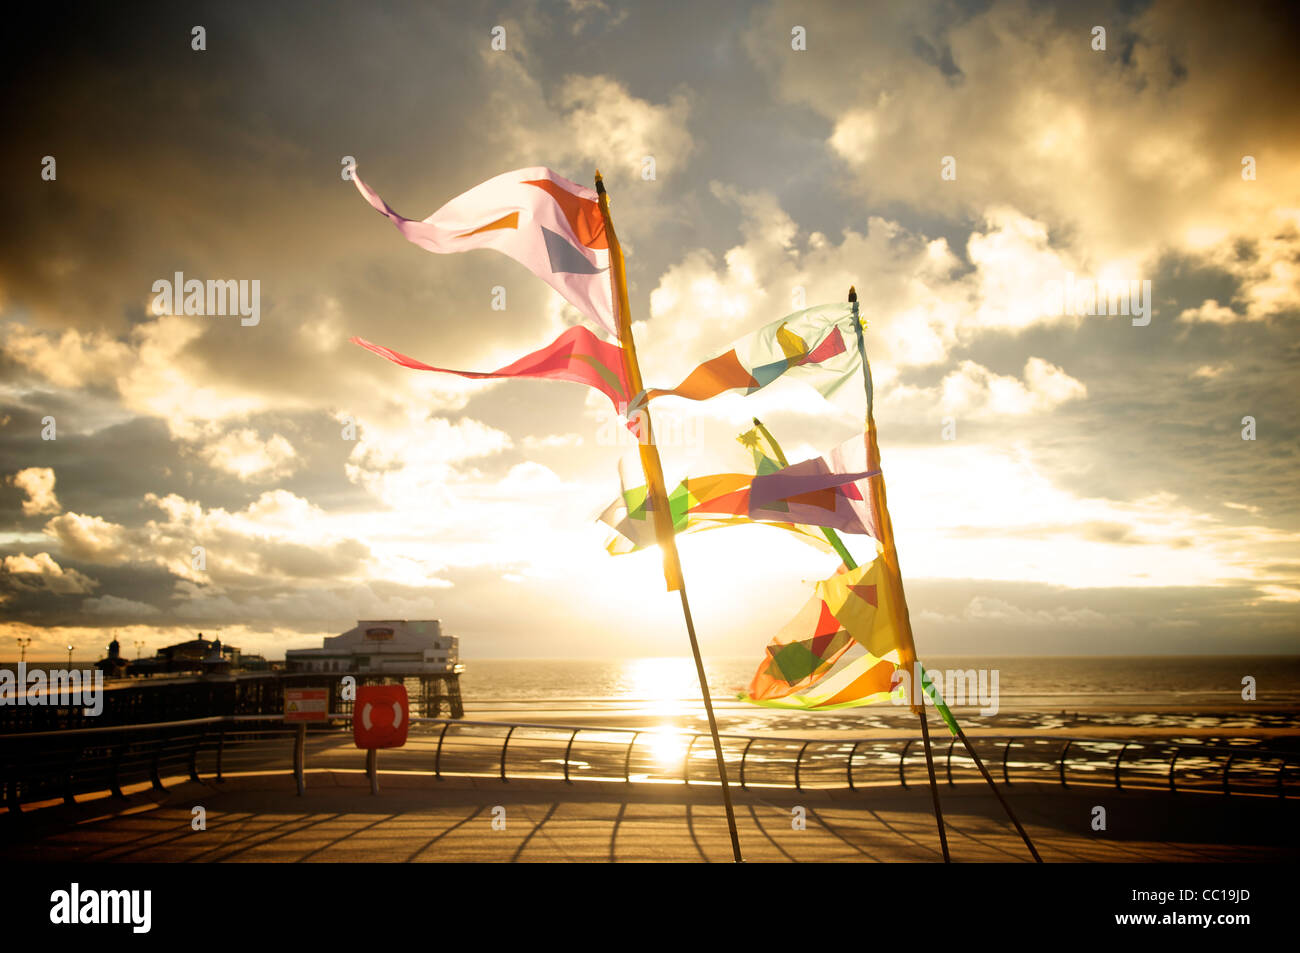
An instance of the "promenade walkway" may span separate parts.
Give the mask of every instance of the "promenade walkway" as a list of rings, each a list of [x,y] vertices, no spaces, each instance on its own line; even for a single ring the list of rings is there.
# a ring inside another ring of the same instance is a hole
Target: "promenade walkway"
[[[448,779],[381,773],[382,791],[372,796],[364,774],[328,770],[307,773],[307,792],[299,798],[288,774],[231,777],[222,783],[169,779],[167,793],[137,792],[122,800],[101,797],[72,806],[55,805],[0,818],[0,856],[12,861],[140,862],[465,861],[488,862],[730,861],[729,841],[716,787],[678,785]],[[1025,785],[1014,785],[1006,792],[1046,862],[1241,861],[1294,861],[1300,854],[1296,804],[1273,799]],[[928,790],[885,786],[856,791],[735,791],[741,842],[748,860],[780,862],[934,862],[941,859]],[[1027,852],[994,799],[977,783],[941,791],[954,861],[1028,862]],[[1093,807],[1106,807],[1107,831],[1092,831]],[[206,830],[192,829],[195,806],[206,811]],[[803,829],[797,829],[795,808],[802,808]]]

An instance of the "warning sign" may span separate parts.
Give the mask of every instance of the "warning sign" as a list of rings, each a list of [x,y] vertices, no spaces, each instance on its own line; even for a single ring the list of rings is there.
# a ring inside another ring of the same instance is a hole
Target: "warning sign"
[[[323,689],[286,689],[284,693],[285,709],[285,721],[290,722],[315,721],[325,721],[328,713],[327,709],[328,691]]]

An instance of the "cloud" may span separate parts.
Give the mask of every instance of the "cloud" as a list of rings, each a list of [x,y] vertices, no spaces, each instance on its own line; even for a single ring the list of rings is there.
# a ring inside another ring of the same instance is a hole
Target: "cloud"
[[[1298,72],[1273,7],[1204,8],[1217,27],[1209,32],[1178,3],[1148,3],[1133,14],[1111,11],[1106,51],[1092,49],[1091,19],[1070,7],[1048,7],[1012,0],[959,11],[946,4],[910,4],[888,9],[846,5],[822,8],[817,16],[791,0],[782,0],[758,13],[745,36],[753,63],[770,77],[775,95],[814,110],[830,125],[826,149],[840,160],[870,207],[895,202],[951,220],[980,216],[992,200],[1047,224],[1094,271],[1118,261],[1149,267],[1166,250],[1231,246],[1235,237],[1260,244],[1251,262],[1235,270],[1247,285],[1242,294],[1252,312],[1294,309],[1300,300],[1293,264],[1300,242],[1275,216],[1300,204],[1300,136],[1295,103],[1284,91]],[[809,27],[809,53],[789,53],[789,24],[799,22]],[[1269,171],[1252,181],[1241,177],[1244,154]],[[956,158],[956,180],[940,179],[940,162],[945,155]],[[855,63],[853,82],[844,82],[843,63]]]
[[[1264,585],[1259,588],[1267,600],[1285,603],[1300,603],[1300,586]]]
[[[99,517],[74,513],[65,513],[47,522],[43,532],[59,543],[62,552],[74,558],[106,565],[115,565],[129,558],[126,548],[128,536],[126,527],[105,520]]]
[[[532,450],[574,447],[583,445],[584,439],[581,435],[572,433],[554,434],[539,437],[531,434],[524,437],[520,445],[525,449]]]
[[[258,587],[273,579],[348,577],[361,571],[369,549],[356,539],[339,537],[332,532],[322,510],[286,491],[269,491],[238,513],[219,508],[207,509],[176,494],[146,494],[144,502],[164,515],[132,528],[84,514],[66,513],[47,522],[45,531],[67,554],[84,561],[110,566],[126,564],[154,566],[202,585]],[[194,547],[202,547],[204,568],[197,568]]]
[[[963,269],[943,238],[930,238],[881,217],[868,217],[866,234],[847,229],[838,243],[817,232],[802,235],[771,195],[714,186],[716,197],[741,209],[743,242],[729,249],[719,261],[704,251],[689,252],[663,274],[650,297],[653,323],[636,329],[644,366],[668,367],[665,378],[680,378],[704,357],[720,353],[742,334],[803,306],[841,299],[851,283],[856,286],[870,330],[872,365],[877,384],[888,384],[903,368],[932,366],[946,361],[951,352],[989,331],[1021,331],[1032,325],[1076,325],[1081,318],[1045,309],[1047,282],[1062,279],[1075,261],[1049,249],[1046,226],[1005,207],[992,209],[967,242],[973,268]],[[1048,389],[1072,388],[1061,370],[1035,364],[1035,384]]]
[[[890,448],[884,466],[889,479],[889,502],[902,563],[910,575],[933,579],[979,578],[1039,582],[1068,587],[1248,586],[1274,580],[1264,567],[1293,551],[1298,534],[1288,529],[1254,523],[1244,525],[1225,522],[1220,509],[1207,513],[1165,491],[1121,501],[1065,489],[1011,430],[1012,449],[964,442],[959,425],[956,441],[928,446]]]
[[[567,75],[549,95],[530,69],[531,56],[506,61],[485,52],[485,61],[491,64],[495,75],[492,112],[496,120],[495,126],[511,148],[522,154],[551,157],[548,161],[559,168],[601,168],[604,173],[620,180],[642,180],[645,156],[654,157],[655,180],[679,176],[695,145],[688,129],[691,96],[683,89],[672,94],[666,103],[657,104],[630,94],[625,84],[608,75]]]
[[[245,482],[276,480],[294,472],[301,463],[292,445],[279,433],[263,441],[255,430],[244,428],[229,432],[220,438],[202,445],[197,451],[200,456],[216,469],[233,474]]]
[[[99,585],[97,581],[71,568],[64,569],[46,551],[32,556],[21,554],[3,557],[0,562],[6,573],[12,574],[12,581],[19,589],[40,590],[62,595],[89,593]]]
[[[4,327],[3,349],[10,358],[61,388],[77,388],[111,382],[124,367],[130,366],[130,349],[123,343],[98,333],[86,333],[74,328],[67,329],[57,337],[14,324]]]
[[[604,0],[566,0],[572,23],[570,29],[573,35],[580,35],[591,23],[603,21],[607,30],[620,24],[629,16],[629,11],[626,7],[615,14]]]
[[[657,105],[630,95],[623,84],[607,76],[570,76],[562,86],[557,100],[564,116],[556,131],[567,138],[575,158],[596,160],[604,155],[642,178],[646,157],[654,158],[656,179],[662,174],[666,179],[680,173],[693,148],[692,138],[688,130],[689,98],[685,92],[675,93],[665,105]]]
[[[881,405],[898,410],[905,409],[912,417],[946,415],[961,419],[1023,416],[1050,411],[1064,403],[1086,397],[1086,387],[1059,368],[1039,358],[1031,357],[1026,363],[1022,380],[1011,376],[999,375],[972,361],[963,361],[936,386],[929,388],[900,385],[890,391]]]
[[[115,389],[125,410],[159,418],[166,422],[174,436],[184,439],[200,439],[203,424],[283,406],[270,403],[268,396],[222,381],[209,371],[203,357],[189,349],[203,335],[202,319],[182,316],[165,316],[135,325],[125,342],[104,333],[86,333],[70,327],[59,334],[32,330],[11,323],[4,340],[4,353],[23,367],[59,387],[106,386]]]
[[[156,607],[140,602],[111,595],[106,595],[85,600],[82,604],[82,611],[95,615],[122,617],[131,617],[154,616],[160,614]]]
[[[55,474],[52,468],[29,467],[19,471],[6,479],[7,484],[23,490],[28,498],[22,502],[22,511],[24,515],[36,515],[55,514],[61,512],[61,506],[55,495]]]
[[[1108,621],[1103,614],[1089,609],[1068,609],[1064,607],[1045,609],[1027,610],[996,598],[977,597],[969,603],[963,613],[963,619],[1020,627],[1059,627],[1078,628],[1103,625]]]
[[[512,446],[511,438],[505,432],[468,418],[453,422],[441,417],[428,418],[412,407],[403,420],[359,420],[359,437],[344,468],[349,480],[365,488],[378,500],[393,509],[406,510],[449,499],[447,484],[456,476],[458,464],[499,453]]]
[[[1231,324],[1248,319],[1245,315],[1239,315],[1230,308],[1220,305],[1215,299],[1207,299],[1198,307],[1185,309],[1178,315],[1178,320],[1184,322],[1204,322],[1220,324]]]

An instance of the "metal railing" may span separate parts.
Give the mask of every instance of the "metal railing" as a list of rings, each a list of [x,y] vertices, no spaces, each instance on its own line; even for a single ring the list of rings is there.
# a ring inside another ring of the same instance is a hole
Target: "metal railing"
[[[697,785],[718,783],[713,752],[703,733],[413,717],[407,744],[363,759],[347,732],[332,729],[351,720],[348,714],[333,714],[329,725],[309,729],[274,716],[227,716],[163,723],[0,736],[0,785],[10,811],[21,810],[21,803],[56,799],[75,804],[76,795],[107,791],[119,797],[127,786],[146,785],[162,791],[164,775],[221,781],[231,775],[292,773],[302,791],[308,770],[367,771],[377,792],[380,759],[386,771],[442,777],[495,777],[501,780],[550,779],[571,784],[589,780]],[[1295,768],[1300,753],[1246,746],[1210,746],[1185,743],[1025,735],[971,737],[984,763],[1008,785],[1047,781],[1061,786],[1100,785],[1121,789],[1213,792],[1228,795],[1298,796]],[[721,736],[729,772],[742,789],[861,789],[869,786],[926,784],[925,760],[919,737],[801,738],[728,734]],[[974,762],[954,738],[933,744],[937,775],[948,785],[980,780]]]

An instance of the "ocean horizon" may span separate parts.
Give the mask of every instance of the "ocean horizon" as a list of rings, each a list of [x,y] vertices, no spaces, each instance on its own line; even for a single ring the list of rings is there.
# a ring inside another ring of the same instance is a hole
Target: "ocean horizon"
[[[1002,707],[1050,706],[1103,707],[1138,705],[1292,705],[1300,695],[1300,655],[1222,655],[1018,656],[932,655],[922,659],[930,671],[995,672]],[[462,658],[461,690],[467,703],[584,702],[625,703],[699,699],[698,679],[690,656],[669,656],[614,658]],[[705,666],[713,700],[724,703],[736,697],[750,683],[760,660],[753,655],[706,657]],[[67,661],[28,660],[27,670],[67,668]],[[1243,679],[1254,678],[1255,698],[1249,703],[1243,697]],[[94,661],[72,660],[72,669],[93,668]],[[18,662],[2,662],[0,668],[15,672]]]
[[[1254,678],[1256,705],[1291,705],[1300,693],[1300,656],[1006,656],[932,655],[923,660],[931,671],[995,672],[1002,707],[1111,707],[1119,705],[1243,705],[1243,678]],[[460,678],[466,703],[521,701],[555,702],[576,701],[636,702],[669,699],[699,699],[698,681],[690,657],[666,657],[630,659],[497,659],[465,660],[466,669]],[[712,699],[725,702],[740,693],[753,677],[759,662],[754,656],[705,658]]]

